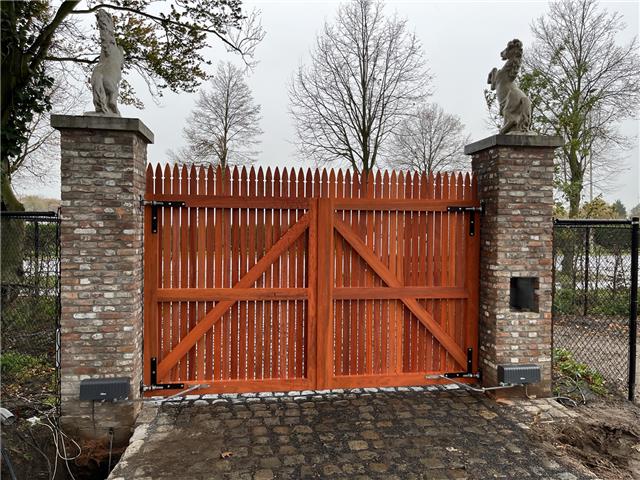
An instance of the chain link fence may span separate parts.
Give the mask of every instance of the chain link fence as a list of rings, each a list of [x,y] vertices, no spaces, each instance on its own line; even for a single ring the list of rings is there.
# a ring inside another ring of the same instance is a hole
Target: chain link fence
[[[634,295],[637,302],[637,239],[634,252],[632,248],[634,231],[636,236],[638,231],[631,220],[556,220],[554,227],[554,284],[553,307],[553,343],[555,360],[575,362],[578,373],[585,376],[590,375],[609,393],[629,394],[635,375],[629,375],[635,364],[635,355],[630,364],[630,353],[634,355],[632,344],[635,340],[635,320],[631,310]],[[556,388],[561,387],[557,369],[554,369]],[[635,274],[635,288],[632,288]]]
[[[59,327],[60,297],[59,293],[60,265],[59,218],[55,212],[1,212],[2,239],[1,246],[1,323],[2,331],[1,342],[2,394],[4,406],[18,409],[59,407]]]

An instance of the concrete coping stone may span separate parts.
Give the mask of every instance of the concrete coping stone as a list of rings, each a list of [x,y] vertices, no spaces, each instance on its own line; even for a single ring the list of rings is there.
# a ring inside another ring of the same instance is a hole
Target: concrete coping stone
[[[67,115],[51,114],[51,126],[59,130],[72,129],[102,130],[134,132],[141,136],[147,143],[154,143],[154,135],[150,129],[138,118],[129,118],[109,116],[89,115]]]
[[[552,136],[533,134],[496,134],[464,146],[464,153],[468,155],[474,154],[493,147],[531,147],[556,148],[564,145],[565,142],[562,136]]]

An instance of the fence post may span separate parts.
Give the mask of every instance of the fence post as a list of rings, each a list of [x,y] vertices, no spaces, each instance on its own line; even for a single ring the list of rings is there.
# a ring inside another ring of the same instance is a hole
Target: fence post
[[[51,115],[51,125],[61,132],[61,422],[66,430],[77,438],[99,439],[107,437],[112,428],[115,446],[127,442],[140,405],[140,390],[142,375],[142,350],[143,216],[140,200],[145,188],[146,145],[153,142],[153,133],[138,119],[116,117]],[[130,381],[130,402],[106,403],[79,401],[79,387],[83,378],[128,377]]]
[[[551,392],[552,265],[552,231],[554,149],[563,144],[561,136],[517,135],[495,135],[466,146],[465,153],[472,156],[472,169],[478,180],[479,200],[485,202],[485,215],[481,218],[480,250],[479,365],[485,386],[497,385],[497,366],[501,364],[536,364],[541,366],[542,382],[529,388],[529,394],[547,395]],[[518,293],[522,287],[535,299],[523,308]],[[512,389],[502,394],[521,394]]]
[[[640,359],[637,354],[637,338],[638,334],[637,329],[638,301],[638,263],[640,235],[640,217],[633,217],[631,227],[631,281],[630,304],[629,331],[629,384],[628,393],[630,401],[640,400],[640,392],[636,390],[640,384]]]

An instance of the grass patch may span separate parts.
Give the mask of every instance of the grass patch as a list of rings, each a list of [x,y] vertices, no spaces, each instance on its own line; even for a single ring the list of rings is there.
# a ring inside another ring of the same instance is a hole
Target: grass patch
[[[577,388],[587,388],[596,395],[606,395],[608,392],[603,376],[601,374],[584,363],[578,362],[574,357],[572,352],[566,349],[558,348],[553,350],[554,364],[554,368],[556,375],[559,380],[556,384],[563,385],[562,391],[557,391],[554,393],[565,395],[572,392],[564,391],[567,384],[573,385]]]
[[[40,376],[46,371],[50,369],[50,363],[46,358],[15,352],[5,352],[0,355],[0,370],[3,378],[3,382],[26,381],[32,378]]]

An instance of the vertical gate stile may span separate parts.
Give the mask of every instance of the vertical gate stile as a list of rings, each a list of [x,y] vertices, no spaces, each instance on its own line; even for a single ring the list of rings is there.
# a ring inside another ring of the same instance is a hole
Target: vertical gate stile
[[[247,374],[248,361],[249,353],[247,303],[246,301],[239,301],[239,308],[239,378],[245,380],[249,378]],[[244,277],[247,271],[247,261],[249,256],[247,239],[248,229],[248,211],[245,207],[240,210],[240,217],[239,254],[240,258],[239,267],[239,278]],[[246,167],[243,165],[240,176],[240,193],[243,198],[248,198],[248,180]]]
[[[389,373],[398,374],[398,363],[397,359],[399,355],[396,345],[398,344],[396,340],[399,333],[397,327],[397,311],[398,299],[393,299],[388,301],[389,331],[389,354],[390,360]],[[395,274],[396,270],[396,265],[397,237],[396,232],[398,215],[396,210],[389,211],[389,242],[388,263],[390,272]],[[397,179],[396,172],[392,171],[390,179],[389,194],[390,199],[397,199]]]
[[[194,204],[189,210],[189,225],[188,229],[189,233],[188,252],[188,287],[192,289],[197,288],[196,278],[197,270],[197,259],[196,255],[197,241],[197,209]],[[187,379],[192,381],[196,381],[196,348],[194,344],[189,350],[184,359],[187,363],[188,372]],[[197,194],[197,174],[196,167],[192,165],[189,172],[189,197],[194,198]],[[196,314],[197,302],[190,302],[188,309],[188,330],[191,331],[197,323],[197,318]]]
[[[417,273],[419,257],[417,253],[418,248],[419,226],[419,211],[413,211],[411,214],[411,239],[409,269],[408,284],[415,286],[419,285]],[[411,337],[410,341],[411,349],[411,360],[410,371],[415,372],[419,371],[418,365],[419,347],[419,342],[420,322],[416,319],[411,318],[410,324],[411,328]],[[420,178],[417,172],[414,172],[412,183],[412,198],[417,199],[421,198],[420,191]]]
[[[170,207],[163,206],[161,211],[162,213],[159,223],[158,235],[160,239],[161,249],[161,260],[160,267],[161,271],[160,282],[160,288],[169,288],[171,279],[170,275],[171,243],[171,224]],[[157,306],[161,314],[162,322],[160,328],[160,344],[161,356],[163,357],[171,350],[170,337],[171,318],[170,317],[170,304],[164,301]],[[171,192],[170,166],[166,164],[162,174],[161,193],[167,194]]]
[[[249,380],[254,380],[257,378],[256,373],[256,318],[255,314],[256,310],[256,302],[252,301],[248,303],[248,360],[247,371]],[[252,268],[256,262],[256,230],[255,226],[256,220],[256,209],[250,208],[248,215],[248,269]],[[249,198],[256,198],[256,179],[254,167],[250,167],[248,182],[248,194]],[[259,288],[259,281],[256,281],[256,288]]]
[[[467,296],[465,320],[465,348],[473,348],[472,371],[478,371],[478,335],[479,313],[479,274],[480,245],[481,231],[478,227],[475,236],[471,236],[466,233],[468,231],[465,227],[465,238],[467,247],[466,252],[465,277],[465,288]],[[465,178],[465,195],[475,202],[478,198],[478,190],[477,177],[467,174]],[[480,215],[475,211],[469,211],[467,220],[470,222],[472,217]],[[479,226],[479,221],[475,223]],[[465,212],[464,217],[467,217]]]
[[[398,369],[398,375],[408,371],[409,353],[407,346],[406,337],[408,333],[407,324],[411,315],[409,311],[403,306],[401,302],[397,302],[397,329],[398,337],[397,341]],[[405,259],[408,242],[406,236],[407,230],[410,225],[410,212],[402,210],[398,212],[398,220],[397,231],[398,239],[396,269],[396,277],[404,283],[405,277]],[[403,174],[401,173],[398,180],[398,198],[403,199],[411,197],[411,178],[410,173]]]
[[[333,315],[332,310],[332,290],[334,278],[333,271],[333,240],[334,236],[333,229],[333,202],[331,198],[319,198],[318,203],[318,262],[317,299],[318,303],[317,314],[317,368],[317,384],[319,389],[330,388],[333,369],[332,332]]]
[[[143,350],[144,356],[144,369],[143,373],[144,383],[148,385],[151,384],[151,357],[158,357],[157,346],[157,306],[155,293],[157,288],[157,281],[158,275],[156,258],[158,249],[157,234],[151,234],[151,206],[147,204],[144,208],[144,248],[143,252],[144,284],[143,288],[144,306],[144,320],[145,330]],[[147,178],[145,195],[147,199],[153,194],[153,171],[150,166],[146,171]]]
[[[317,289],[318,269],[318,201],[314,198],[309,198],[309,210],[308,247],[307,294],[307,308],[308,316],[307,320],[306,345],[305,349],[306,353],[306,375],[311,386],[317,385],[317,325],[318,293]]]
[[[180,224],[179,219],[181,207],[172,207],[171,212],[172,242],[171,269],[171,288],[177,288],[179,284],[180,259],[179,255],[181,250],[180,239]],[[179,340],[180,336],[180,317],[179,302],[173,301],[170,303],[171,309],[171,347],[175,346]],[[173,165],[171,182],[172,188],[172,194],[178,194],[180,190],[178,165]],[[178,366],[172,370],[171,381],[173,382],[178,380]]]
[[[188,288],[188,247],[189,243],[188,216],[188,208],[180,207],[180,228],[181,232],[180,241],[181,246],[180,259],[180,284],[181,288]],[[181,317],[180,324],[180,338],[182,339],[187,335],[189,326],[187,320],[189,306],[188,302],[183,301],[180,305],[180,313]],[[187,168],[184,164],[180,172],[180,185],[179,190],[182,195],[188,194],[188,177]],[[180,380],[184,380],[188,379],[188,365],[185,357],[179,361]]]
[[[434,287],[434,264],[435,260],[434,253],[434,249],[435,235],[434,237],[435,212],[426,211],[426,220],[426,277],[425,286]],[[426,371],[434,371],[434,355],[437,350],[430,332],[426,332],[426,346],[425,350],[426,362]],[[430,171],[426,179],[427,183],[424,199],[431,200],[434,198],[434,185],[435,181],[433,173]],[[427,302],[431,312],[433,312],[435,303],[434,299],[429,299]]]
[[[213,281],[214,267],[214,259],[213,255],[214,251],[214,208],[206,208],[207,223],[206,228],[206,287],[210,288],[214,287]],[[213,380],[213,368],[214,364],[213,353],[213,337],[216,325],[206,333],[206,371],[205,373],[207,381]],[[208,198],[214,197],[215,191],[215,178],[213,168],[211,165],[207,168],[207,186],[206,193]],[[208,312],[215,306],[210,302],[205,302],[205,312]]]

